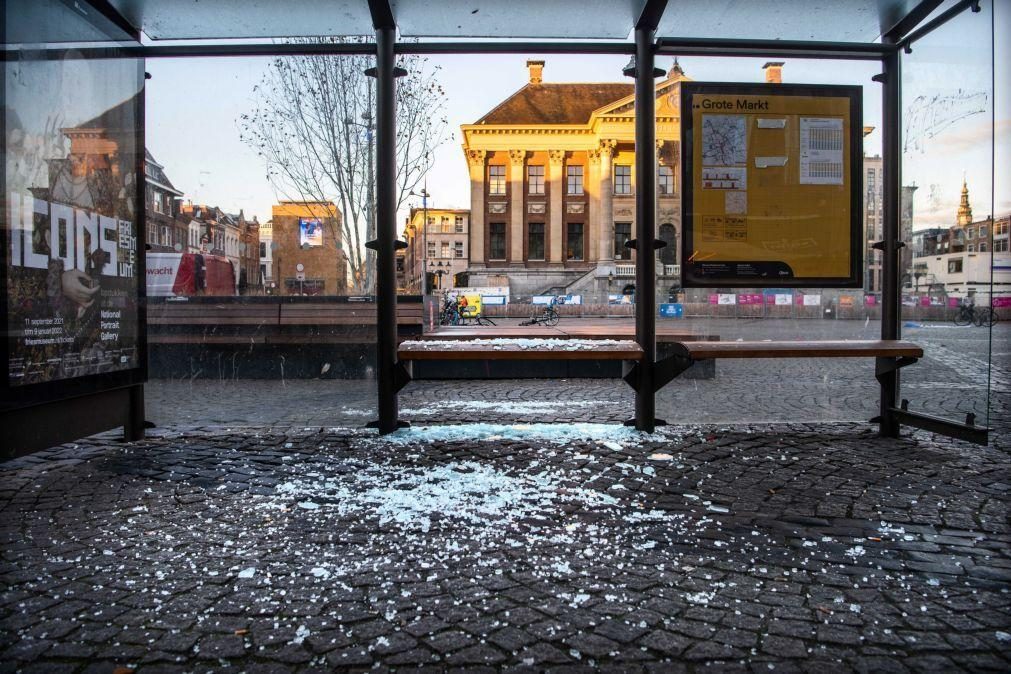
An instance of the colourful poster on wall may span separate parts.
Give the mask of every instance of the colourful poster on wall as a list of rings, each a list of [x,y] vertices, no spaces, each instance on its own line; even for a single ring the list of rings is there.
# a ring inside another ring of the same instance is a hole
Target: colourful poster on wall
[[[683,229],[683,286],[695,287],[861,287],[861,240],[862,88],[855,86],[708,83],[682,82],[682,129],[685,169],[682,173],[686,225]]]
[[[137,381],[144,376],[139,297],[144,276],[143,262],[138,255],[143,204],[139,172],[144,152],[139,140],[142,111],[143,62],[136,59],[89,60],[77,58],[16,61],[18,86],[8,88],[4,113],[5,155],[3,227],[7,244],[3,257],[5,284],[6,382],[4,403],[15,407],[32,400],[47,400]]]

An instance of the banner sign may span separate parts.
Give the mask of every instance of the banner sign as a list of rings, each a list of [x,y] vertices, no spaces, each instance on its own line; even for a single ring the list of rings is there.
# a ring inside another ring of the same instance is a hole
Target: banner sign
[[[683,229],[683,285],[687,287],[861,287],[862,240],[862,90],[860,86],[707,83],[685,82],[681,83],[682,127],[685,167],[682,175],[686,225]]]
[[[299,245],[302,247],[321,247],[324,245],[323,238],[323,223],[321,219],[317,218],[299,218]]]
[[[659,312],[661,317],[674,318],[681,318],[683,315],[683,305],[679,303],[664,303],[659,305]]]
[[[140,143],[142,60],[135,59],[18,61],[19,86],[8,88],[4,113],[5,157],[3,220],[7,245],[2,258],[7,310],[5,318],[6,401],[15,406],[67,396],[142,381],[145,370],[141,348],[139,295],[145,277],[138,224],[144,208],[140,174],[144,150]]]

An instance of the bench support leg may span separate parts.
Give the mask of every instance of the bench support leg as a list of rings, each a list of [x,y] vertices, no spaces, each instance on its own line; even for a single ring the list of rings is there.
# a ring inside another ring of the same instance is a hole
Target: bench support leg
[[[876,357],[875,362],[875,377],[879,383],[881,394],[879,415],[870,421],[879,423],[879,434],[883,437],[898,437],[900,424],[894,413],[896,407],[898,384],[898,373],[900,369],[917,362],[918,358],[906,357],[895,358],[885,357]]]

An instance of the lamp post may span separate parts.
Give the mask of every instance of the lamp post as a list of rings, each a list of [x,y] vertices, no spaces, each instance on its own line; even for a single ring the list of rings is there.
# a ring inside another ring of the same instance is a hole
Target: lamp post
[[[419,288],[422,295],[426,294],[427,250],[427,234],[428,230],[427,209],[427,200],[430,196],[427,190],[427,180],[420,193],[410,192],[410,196],[418,196],[422,198],[423,208],[422,239],[422,251],[420,269],[421,267],[421,276],[419,280]]]
[[[436,289],[442,290],[442,285],[441,280],[443,276],[448,272],[442,269],[443,263],[440,261],[437,266],[435,262],[430,262],[430,267],[434,269],[433,274],[436,278]]]

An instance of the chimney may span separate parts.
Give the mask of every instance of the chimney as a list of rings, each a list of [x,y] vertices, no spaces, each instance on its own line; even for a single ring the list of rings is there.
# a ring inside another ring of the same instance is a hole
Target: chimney
[[[782,83],[782,68],[785,62],[768,62],[762,67],[765,72],[765,83]]]
[[[542,75],[545,61],[541,60],[527,60],[526,64],[529,71],[529,83],[534,85],[542,83]]]

